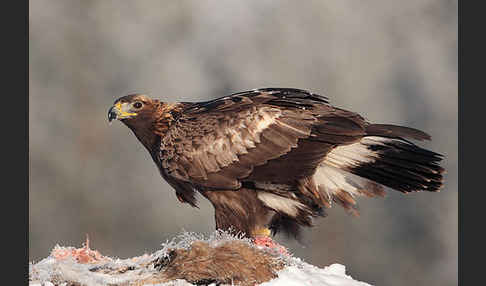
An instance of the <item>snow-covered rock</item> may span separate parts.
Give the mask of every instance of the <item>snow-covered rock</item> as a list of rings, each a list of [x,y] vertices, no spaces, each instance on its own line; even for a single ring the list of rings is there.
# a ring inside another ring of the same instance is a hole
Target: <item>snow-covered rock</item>
[[[365,286],[369,284],[355,280],[345,273],[345,267],[339,264],[335,264],[322,268],[315,267],[292,255],[281,251],[281,248],[272,248],[255,245],[251,240],[220,231],[216,231],[208,237],[197,234],[185,232],[171,240],[162,244],[162,249],[153,253],[127,259],[116,259],[104,256],[98,252],[89,248],[89,243],[82,248],[64,247],[56,246],[48,257],[34,264],[29,264],[29,277],[30,285],[67,285],[76,284],[97,286],[102,285],[161,285],[167,286],[204,285],[260,285],[269,286],[280,285],[285,286],[296,285]]]

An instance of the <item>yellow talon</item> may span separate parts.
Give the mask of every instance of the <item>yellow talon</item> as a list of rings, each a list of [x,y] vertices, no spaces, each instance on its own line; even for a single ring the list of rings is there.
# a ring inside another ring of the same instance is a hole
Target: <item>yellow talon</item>
[[[267,237],[270,236],[271,232],[268,228],[259,228],[253,231],[253,235],[254,237],[261,236]]]

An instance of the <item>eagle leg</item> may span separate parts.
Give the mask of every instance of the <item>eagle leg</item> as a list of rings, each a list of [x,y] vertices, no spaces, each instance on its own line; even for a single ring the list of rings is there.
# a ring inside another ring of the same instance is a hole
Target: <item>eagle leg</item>
[[[258,198],[255,190],[246,188],[241,188],[236,191],[227,190],[229,191],[202,191],[201,194],[207,198],[213,205],[215,210],[215,216],[216,228],[232,232],[236,234],[242,234],[249,238],[254,238],[259,235],[269,236],[270,231],[264,227],[268,219],[269,211]]]
[[[252,233],[252,237],[268,237],[272,234],[271,233],[270,229],[266,228],[256,228]]]

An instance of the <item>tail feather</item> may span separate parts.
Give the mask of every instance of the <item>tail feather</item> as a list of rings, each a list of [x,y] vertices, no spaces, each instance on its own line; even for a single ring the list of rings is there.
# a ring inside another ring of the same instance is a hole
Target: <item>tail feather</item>
[[[369,197],[384,196],[383,186],[371,180],[359,176],[347,171],[325,163],[321,164],[312,178],[314,184],[306,184],[302,181],[302,187],[312,189],[312,185],[317,186],[318,194],[321,204],[329,208],[333,202],[338,204],[352,214],[357,215],[359,214],[356,207],[355,197],[362,195]]]
[[[366,127],[366,134],[370,136],[377,136],[399,138],[408,138],[418,140],[429,140],[432,138],[428,134],[422,131],[412,128],[406,127],[387,124],[371,124]]]
[[[339,204],[352,213],[355,213],[355,195],[375,196],[384,194],[383,186],[405,193],[423,191],[437,192],[442,188],[444,170],[439,164],[443,157],[442,155],[420,147],[403,138],[410,138],[422,140],[431,138],[425,133],[415,129],[390,125],[374,125],[368,127],[366,136],[359,141],[352,144],[338,146],[331,150],[320,165],[312,179],[319,190],[319,196],[325,206],[333,201]]]
[[[338,147],[331,151],[328,157],[323,163],[373,181],[383,185],[402,192],[427,191],[437,191],[442,187],[443,179],[442,174],[444,170],[438,163],[442,160],[442,156],[436,153],[422,148],[406,140],[373,136],[366,136],[356,143]]]

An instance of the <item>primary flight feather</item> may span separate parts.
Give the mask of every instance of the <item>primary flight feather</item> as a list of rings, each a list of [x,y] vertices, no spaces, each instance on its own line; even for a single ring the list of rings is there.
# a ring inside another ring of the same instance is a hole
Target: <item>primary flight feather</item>
[[[371,197],[384,195],[384,186],[402,192],[437,191],[442,187],[443,169],[439,164],[442,159],[441,155],[417,146],[407,139],[430,140],[430,135],[416,129],[393,125],[369,123],[358,114],[332,106],[325,97],[302,90],[289,88],[266,88],[242,92],[205,102],[195,102],[165,103],[141,94],[128,95],[117,99],[108,112],[108,120],[118,119],[128,126],[150,153],[162,176],[175,190],[178,200],[196,207],[196,191],[213,203],[215,211],[216,228],[238,231],[252,238],[268,227],[274,233],[281,232],[298,237],[300,226],[312,226],[312,217],[323,216],[323,210],[336,203],[352,213],[357,215],[355,198],[360,195]]]

